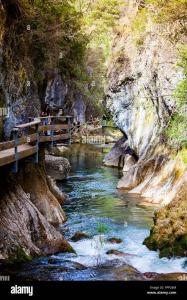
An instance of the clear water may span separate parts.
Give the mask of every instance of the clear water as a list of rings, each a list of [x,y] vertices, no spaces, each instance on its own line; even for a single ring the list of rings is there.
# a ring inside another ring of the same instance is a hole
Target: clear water
[[[69,198],[63,207],[68,218],[67,222],[61,226],[60,230],[76,251],[76,254],[66,254],[62,253],[48,257],[44,257],[34,260],[30,263],[15,267],[13,270],[8,269],[6,274],[11,274],[17,278],[32,280],[54,280],[61,281],[66,280],[70,281],[101,280],[137,280],[132,269],[124,270],[124,266],[127,264],[134,267],[140,272],[155,272],[159,273],[186,272],[187,270],[183,266],[187,265],[185,258],[180,258],[170,259],[164,258],[160,259],[158,253],[147,249],[143,244],[144,239],[149,235],[149,231],[152,224],[152,219],[155,208],[148,206],[142,204],[142,199],[140,196],[120,193],[116,190],[117,183],[121,175],[117,169],[104,167],[102,164],[105,148],[94,146],[72,145],[69,152],[66,155],[70,161],[72,166],[70,174],[66,181],[59,181],[58,185],[62,191],[67,193]],[[86,232],[91,238],[72,243],[71,238],[77,231]],[[130,255],[122,257],[115,255],[107,255],[106,252],[112,249],[118,250]],[[111,237],[121,238],[122,243],[118,244],[112,244],[106,240]],[[87,268],[78,270],[75,266],[79,263]],[[105,228],[104,232],[98,232],[99,229]]]
[[[185,258],[168,259],[166,258],[159,259],[158,252],[148,250],[143,244],[143,240],[149,235],[149,231],[152,224],[152,219],[155,208],[150,206],[142,205],[142,198],[136,195],[119,193],[116,189],[116,185],[121,175],[117,169],[104,167],[102,161],[104,155],[102,147],[87,145],[72,145],[70,150],[67,156],[71,163],[71,173],[66,182],[58,182],[59,187],[69,195],[69,199],[63,207],[68,217],[66,224],[62,226],[62,230],[65,236],[68,240],[76,231],[83,231],[92,237],[76,242],[70,242],[77,253],[77,256],[71,258],[72,261],[78,262],[86,266],[92,267],[117,258],[120,264],[123,260],[142,272],[156,272],[160,273],[181,272],[186,271],[183,267]],[[115,249],[133,255],[124,258],[106,254],[107,250]],[[110,237],[116,237],[122,239],[122,243],[113,245],[106,240]],[[106,232],[102,233],[97,232],[100,226],[106,227]]]

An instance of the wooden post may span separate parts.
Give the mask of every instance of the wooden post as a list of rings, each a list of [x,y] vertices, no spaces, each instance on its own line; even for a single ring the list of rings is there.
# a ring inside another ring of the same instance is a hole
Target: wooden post
[[[35,155],[35,161],[34,161],[37,165],[39,161],[39,124],[36,124],[35,127],[36,135],[37,135],[36,139],[36,143],[37,151]]]
[[[18,133],[19,129],[18,128],[14,128],[13,131],[13,137],[15,145],[14,148],[15,161],[13,167],[12,171],[13,173],[17,173],[18,171],[18,162],[19,158],[18,151],[18,143],[19,145],[18,137]]]
[[[68,121],[68,126],[69,140],[69,144],[71,144],[71,120],[69,116]]]
[[[53,149],[54,146],[54,142],[53,138],[54,134],[54,125],[53,127],[54,123],[54,121],[52,118],[51,121],[52,125],[51,123],[52,127],[50,134],[51,138],[51,145]],[[53,121],[52,122],[52,120],[53,120]]]

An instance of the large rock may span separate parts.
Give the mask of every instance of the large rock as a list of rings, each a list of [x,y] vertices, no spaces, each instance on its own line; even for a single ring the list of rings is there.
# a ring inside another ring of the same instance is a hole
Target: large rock
[[[122,243],[122,240],[119,238],[112,237],[112,238],[107,239],[107,241],[113,244],[117,244]]]
[[[73,104],[73,109],[74,121],[76,122],[80,122],[80,124],[84,124],[85,123],[85,119],[86,105],[83,99],[83,95],[80,93],[76,93],[75,96],[75,100]]]
[[[50,175],[53,179],[58,180],[62,180],[66,178],[67,177],[70,170],[70,164],[68,160],[66,158],[49,155],[46,155],[45,158],[45,162],[46,168],[48,175]]]
[[[35,166],[31,163],[27,163],[22,166],[21,172],[16,176],[19,183],[23,189],[28,195],[33,203],[43,215],[44,215],[48,222],[56,226],[66,221],[66,217],[64,212],[58,200],[61,202],[65,199],[58,189],[53,182],[53,187],[47,175],[43,166],[38,165]]]
[[[118,167],[120,166],[120,158],[123,154],[123,153],[127,146],[127,139],[126,137],[122,137],[112,148],[110,152],[105,156],[103,162],[105,166]]]
[[[48,188],[44,171],[39,167],[30,166],[30,168],[26,167],[27,171],[23,168],[15,177],[9,173],[5,176],[5,172],[0,174],[1,180],[3,187],[0,191],[0,237],[1,241],[0,250],[0,256],[1,260],[6,261],[10,263],[15,262],[22,262],[30,259],[35,256],[52,254],[58,252],[73,252],[72,248],[67,241],[63,238],[62,234],[53,227],[50,223],[57,225],[65,221],[65,215],[60,205],[55,197]]]
[[[67,96],[68,89],[67,84],[64,82],[59,74],[53,70],[48,70],[46,73],[47,85],[45,93],[45,103],[46,103],[52,108],[62,108],[64,104],[65,98],[66,94]]]
[[[72,236],[71,240],[75,242],[80,241],[80,240],[89,238],[89,235],[83,232],[77,232]]]
[[[161,203],[168,203],[174,198],[183,181],[183,175],[185,171],[184,164],[178,159],[171,157],[170,152],[164,143],[163,133],[175,109],[175,100],[173,96],[173,91],[181,80],[183,75],[180,70],[176,68],[176,62],[179,60],[177,46],[165,35],[160,34],[158,28],[148,20],[144,34],[141,46],[134,41],[134,35],[128,33],[118,34],[114,40],[112,52],[112,59],[108,69],[108,90],[106,93],[106,99],[107,106],[111,113],[114,121],[121,130],[126,134],[128,146],[137,154],[138,162],[134,164],[131,159],[124,157],[124,175],[118,184],[118,188],[124,188],[130,190],[134,193],[138,193],[154,202]],[[128,1],[126,9],[126,16],[121,20],[121,24],[129,26],[130,21],[128,14],[136,16],[139,3],[136,1]],[[110,165],[118,166],[121,153],[116,145],[105,159],[104,163]]]
[[[145,239],[144,243],[149,249],[154,250],[159,250],[160,254],[160,257],[187,256],[187,222],[186,224],[187,216],[187,191],[186,193],[187,176],[185,183],[181,188],[178,194],[172,202],[166,206],[162,208],[155,213],[154,220],[154,225],[150,232],[150,236]]]
[[[135,152],[130,148],[126,137],[124,136],[118,140],[112,148],[110,152],[105,156],[103,162],[105,166],[114,167],[124,168],[125,163],[128,159],[130,157],[132,165],[133,165],[137,162],[138,158]]]

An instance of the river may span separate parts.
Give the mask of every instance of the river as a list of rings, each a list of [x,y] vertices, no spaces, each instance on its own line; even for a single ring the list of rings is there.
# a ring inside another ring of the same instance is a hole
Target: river
[[[132,280],[136,278],[133,268],[127,270],[128,275],[126,278],[123,266],[130,265],[142,273],[147,272],[167,273],[176,272],[185,272],[186,258],[173,258],[175,259],[159,258],[158,252],[148,250],[143,244],[143,240],[149,235],[149,231],[153,221],[153,213],[156,208],[146,204],[140,196],[126,193],[121,193],[116,189],[116,185],[121,175],[120,171],[115,168],[109,168],[102,165],[103,158],[108,148],[94,145],[71,145],[69,150],[66,155],[71,164],[71,171],[67,180],[56,182],[62,191],[68,194],[69,198],[63,206],[63,208],[69,220],[62,225],[60,229],[76,251],[76,254],[66,254],[62,253],[46,258],[42,258],[36,259],[17,270],[17,274],[23,278],[28,278],[37,280]],[[78,231],[88,234],[89,238],[74,242],[71,241],[71,237]],[[130,255],[123,257],[115,255],[109,255],[105,253],[111,249],[123,252]],[[113,237],[123,240],[118,244],[112,244],[107,240]]]

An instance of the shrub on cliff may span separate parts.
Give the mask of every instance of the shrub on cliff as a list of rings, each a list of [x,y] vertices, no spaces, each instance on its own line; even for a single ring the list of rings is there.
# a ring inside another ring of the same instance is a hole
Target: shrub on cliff
[[[187,46],[182,46],[180,50],[180,59],[178,63],[178,66],[183,69],[184,78],[178,85],[174,93],[174,96],[176,100],[176,107],[174,115],[172,116],[168,127],[166,131],[166,134],[170,141],[170,144],[176,146],[186,146],[187,148],[187,134],[186,130],[187,120]]]

